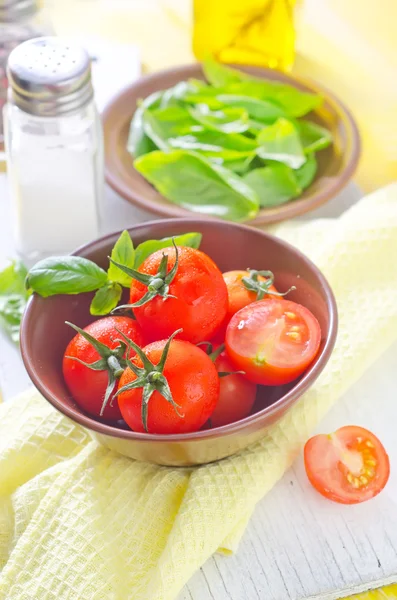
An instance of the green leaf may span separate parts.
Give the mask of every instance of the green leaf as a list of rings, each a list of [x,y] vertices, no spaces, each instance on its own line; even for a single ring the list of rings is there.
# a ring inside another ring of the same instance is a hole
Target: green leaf
[[[110,282],[98,289],[90,305],[90,311],[91,315],[105,315],[110,313],[117,305],[120,300],[122,292],[122,286],[118,283]]]
[[[232,133],[244,133],[249,127],[248,112],[243,108],[226,108],[222,110],[212,111],[205,104],[201,104],[197,106],[190,108],[189,113],[193,118],[208,129],[222,132],[227,134]]]
[[[156,151],[137,159],[134,163],[135,168],[155,186],[158,191],[171,201],[189,210],[203,214],[213,215],[227,220],[242,221],[253,218],[257,213],[259,202],[256,193],[232,172],[220,166],[210,164],[207,160],[196,153],[184,151],[175,151],[168,153]]]
[[[314,154],[307,156],[306,162],[298,169],[294,171],[295,178],[299,186],[302,190],[306,189],[313,181],[317,171],[317,162],[315,158]]]
[[[27,295],[25,284],[25,280],[27,275],[27,270],[22,262],[15,260],[0,273],[0,294],[20,294],[23,296]]]
[[[274,163],[263,168],[253,170],[242,179],[255,190],[259,198],[260,206],[267,207],[278,206],[300,195],[302,191],[298,184],[293,170],[289,167],[281,163]]]
[[[160,108],[171,107],[169,106],[177,105],[187,94],[197,92],[197,85],[190,81],[181,81],[174,86],[164,91],[161,98],[160,104]]]
[[[143,114],[146,108],[158,106],[162,96],[162,92],[155,92],[143,100],[137,107],[131,121],[127,146],[127,151],[135,157],[143,155],[157,148],[156,147],[152,140],[147,136],[144,130]]]
[[[278,119],[278,118],[286,116],[284,111],[280,107],[268,100],[263,100],[246,96],[227,94],[220,94],[217,99],[223,104],[236,107],[244,108],[252,119],[256,119],[268,123],[272,123]]]
[[[301,141],[305,154],[316,152],[329,146],[332,142],[332,134],[326,129],[315,123],[306,121],[296,121],[295,125],[300,135]]]
[[[282,118],[272,125],[267,127],[260,132],[257,138],[258,146],[257,153],[262,159],[266,159],[284,163],[294,169],[297,169],[303,165],[306,160],[300,140],[298,132],[291,121]]]
[[[28,274],[27,285],[40,295],[44,297],[60,294],[76,294],[95,290],[104,285],[107,281],[107,276],[106,272],[93,262],[80,256],[55,256],[40,261],[31,268]]]
[[[320,95],[304,92],[293,86],[288,84],[284,84],[280,82],[254,78],[248,80],[231,83],[228,87],[228,93],[247,96],[270,101],[279,106],[288,117],[300,117],[316,109],[323,103],[323,99]]]
[[[10,294],[8,295],[0,296],[0,326],[15,344],[19,342],[20,325],[26,305],[26,297],[20,294]]]
[[[201,243],[202,234],[195,232],[191,233],[188,233],[177,236],[163,238],[159,240],[149,240],[142,243],[136,248],[135,257],[135,263],[134,268],[137,269],[144,261],[147,257],[158,250],[172,246],[172,240],[174,239],[176,245],[181,246],[185,246],[198,249]]]
[[[238,83],[245,80],[250,79],[250,76],[238,70],[222,65],[210,57],[203,61],[202,66],[206,79],[215,87],[220,87],[229,85],[233,83]]]
[[[135,253],[134,246],[128,231],[124,230],[121,234],[111,252],[111,258],[115,261],[125,266],[133,268],[135,260]],[[112,263],[110,263],[107,274],[110,281],[118,283],[125,287],[129,288],[131,284],[131,278]]]

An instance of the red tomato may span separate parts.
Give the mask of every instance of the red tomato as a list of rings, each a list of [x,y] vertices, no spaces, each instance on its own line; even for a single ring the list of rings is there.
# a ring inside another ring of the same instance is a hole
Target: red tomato
[[[178,337],[194,343],[210,339],[222,322],[225,316],[227,308],[227,289],[220,270],[208,256],[199,250],[188,247],[178,247],[179,262],[176,274],[169,286],[169,294],[176,297],[164,298],[158,295],[142,306],[134,308],[135,316],[147,335],[149,340],[156,340],[168,337],[176,330],[182,327],[183,331]],[[139,272],[154,275],[158,273],[163,254],[168,255],[167,274],[175,264],[175,249],[171,247],[156,252],[149,256],[138,269]],[[141,299],[148,291],[147,286],[133,279],[131,286],[130,297],[130,303],[134,304]]]
[[[255,383],[266,385],[281,385],[291,382],[303,373],[317,355],[321,339],[321,331],[318,322],[312,313],[303,306],[293,302],[278,298],[254,302],[237,312],[232,318],[227,328],[226,335],[226,350],[236,369],[245,371],[246,377]]]
[[[362,502],[372,498],[381,492],[388,480],[390,471],[389,458],[382,444],[374,434],[363,428],[356,426],[346,426],[329,435],[321,434],[313,437],[306,443],[304,451],[305,468],[310,482],[317,491],[328,499],[345,504],[353,504]]]
[[[257,299],[258,292],[248,290],[243,281],[243,278],[250,278],[250,271],[236,270],[223,273],[223,277],[227,287],[228,295],[228,310],[227,315],[230,319],[237,312]],[[268,289],[268,293],[278,293],[278,292],[274,285],[270,285]],[[264,277],[258,274],[258,282],[262,283],[268,280]],[[263,299],[273,298],[270,294]]]
[[[219,397],[214,410],[210,418],[212,428],[217,427],[241,420],[249,415],[255,401],[257,386],[253,383],[249,381],[241,374],[233,373],[234,367],[224,351],[216,358],[215,363],[218,373],[227,372],[232,374],[220,377],[220,388]]]
[[[65,351],[63,361],[63,375],[67,386],[76,403],[86,412],[95,417],[99,417],[108,382],[108,372],[105,370],[95,371],[68,356],[75,357],[91,365],[101,358],[98,352],[81,334],[77,334],[70,342]],[[139,345],[144,345],[144,340],[141,328],[136,321],[130,318],[120,316],[101,318],[87,326],[84,330],[111,349],[115,349],[119,344],[121,337],[116,328],[123,332],[126,336]],[[116,421],[122,417],[116,400],[112,401],[112,396],[104,411],[102,418],[106,420]]]
[[[169,352],[164,367],[163,374],[167,381],[174,401],[178,406],[178,410],[157,391],[154,391],[148,402],[147,431],[154,434],[168,434],[192,432],[200,429],[210,416],[216,404],[219,394],[219,379],[216,368],[209,357],[200,349],[188,342],[180,340],[173,340],[170,345]],[[142,415],[143,388],[139,387],[122,392],[118,396],[119,405],[122,416],[132,430],[139,432],[145,432]],[[154,365],[159,365],[166,340],[162,340],[150,344],[143,349],[144,353]],[[127,368],[119,380],[119,390],[124,386],[138,379],[131,369]],[[144,366],[142,361],[137,355],[132,361],[139,367]]]
[[[220,343],[224,342],[227,326],[232,316],[244,307],[258,299],[258,291],[249,290],[244,284],[243,278],[250,278],[250,271],[246,270],[236,270],[223,273],[223,278],[226,284],[228,295],[228,308],[226,316],[223,323],[216,334],[214,339]],[[268,281],[268,279],[258,274],[258,290],[261,283]],[[268,289],[270,293],[279,293],[274,285],[270,285]],[[265,295],[264,299],[272,298],[272,295]]]

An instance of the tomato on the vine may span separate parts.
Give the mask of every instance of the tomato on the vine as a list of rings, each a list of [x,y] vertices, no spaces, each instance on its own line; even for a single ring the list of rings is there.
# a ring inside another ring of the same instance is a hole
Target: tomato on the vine
[[[119,380],[118,401],[122,416],[131,429],[138,432],[146,432],[154,434],[172,434],[193,432],[201,428],[211,415],[216,404],[219,394],[219,380],[217,371],[213,363],[204,351],[190,343],[179,339],[172,339],[173,335],[168,341],[164,340],[151,343],[141,350],[135,347],[137,354]]]
[[[194,248],[174,246],[154,252],[142,264],[137,271],[117,265],[133,278],[130,291],[130,304],[138,321],[151,341],[167,338],[178,328],[184,329],[179,338],[195,343],[210,339],[223,321],[227,311],[227,289],[220,270],[206,254]]]
[[[390,471],[389,459],[385,449],[377,437],[369,431],[361,427],[355,426],[345,426],[329,435],[322,434],[314,436],[306,443],[304,451],[304,459],[306,471],[310,482],[318,492],[327,498],[339,503],[348,504],[360,503],[376,496],[385,486],[388,480]]]
[[[69,343],[65,351],[63,361],[63,374],[65,382],[71,394],[79,406],[89,414],[95,417],[102,417],[106,420],[115,421],[122,417],[116,400],[112,400],[116,389],[116,380],[123,370],[123,362],[126,347],[125,343],[120,344],[121,337],[119,330],[139,345],[144,345],[144,337],[140,325],[131,318],[119,316],[110,316],[93,322],[82,330],[73,326],[79,332]]]
[[[248,305],[236,313],[232,318],[227,328],[225,341],[227,353],[236,369],[246,372],[246,377],[255,383],[266,385],[280,385],[288,383],[297,378],[312,363],[318,352],[321,339],[321,331],[318,321],[308,309],[297,303],[278,298],[259,301]]]

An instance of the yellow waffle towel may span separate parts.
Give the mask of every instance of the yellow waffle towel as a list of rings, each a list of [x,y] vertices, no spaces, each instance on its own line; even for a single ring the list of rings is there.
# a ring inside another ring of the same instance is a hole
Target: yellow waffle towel
[[[396,183],[369,196],[338,219],[286,224],[273,228],[274,232],[293,243],[310,256],[323,271],[335,291],[340,313],[340,330],[336,347],[327,367],[316,383],[262,441],[237,455],[214,464],[193,469],[177,469],[136,462],[115,454],[93,441],[88,433],[59,414],[35,392],[30,391],[16,399],[0,406],[0,598],[10,600],[173,600],[189,578],[211,554],[218,550],[233,551],[258,500],[271,489],[290,464],[315,426],[337,399],[397,337],[397,187]]]

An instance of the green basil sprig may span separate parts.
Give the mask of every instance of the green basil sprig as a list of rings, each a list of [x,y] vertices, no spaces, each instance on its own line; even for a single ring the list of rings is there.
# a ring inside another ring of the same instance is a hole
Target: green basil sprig
[[[131,278],[113,263],[109,265],[107,272],[95,263],[85,258],[78,256],[59,256],[41,260],[32,267],[26,277],[26,289],[35,292],[44,297],[62,294],[70,295],[79,293],[97,291],[90,305],[90,313],[97,316],[109,314],[118,304],[122,294],[122,287],[130,288]],[[147,240],[135,248],[128,231],[124,230],[121,234],[111,252],[111,258],[119,264],[132,269],[137,269],[149,255],[158,250],[172,245],[172,238],[164,238],[160,240]],[[202,237],[200,233],[194,232],[174,237],[175,243],[179,245],[198,248]]]

